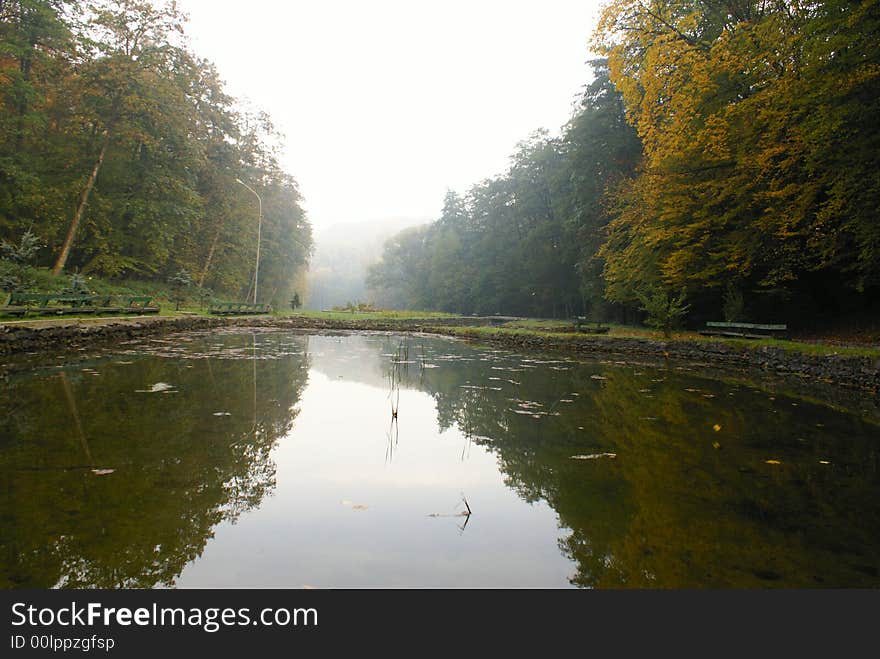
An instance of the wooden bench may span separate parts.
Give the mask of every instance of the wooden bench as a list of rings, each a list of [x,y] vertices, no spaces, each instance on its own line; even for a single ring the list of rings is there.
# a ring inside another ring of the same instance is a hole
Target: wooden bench
[[[153,298],[149,296],[131,296],[119,298],[123,306],[119,310],[120,313],[159,313],[159,307],[151,304]]]
[[[271,306],[267,304],[257,304],[242,302],[225,302],[215,301],[210,304],[209,313],[216,315],[235,315],[258,314],[267,314],[271,312]]]
[[[711,336],[725,336],[741,338],[774,338],[787,339],[788,335],[787,324],[763,324],[741,323],[719,322],[706,322],[706,328],[698,332],[702,335]]]
[[[578,316],[574,318],[573,323],[575,331],[579,332],[595,334],[604,334],[608,332],[610,328],[602,325],[599,321],[594,321],[582,316]]]
[[[8,306],[0,308],[0,313],[23,316],[30,314],[45,315],[120,313],[131,313],[142,314],[159,312],[159,307],[151,305],[152,297],[142,296],[124,296],[58,293],[50,294],[22,293],[16,292],[11,294]],[[51,307],[50,302],[55,303]]]
[[[50,313],[56,313],[62,309],[61,307],[51,307],[47,305],[55,298],[51,295],[17,292],[12,292],[7,306],[0,309],[4,313],[10,315],[17,315],[24,316],[31,312],[39,314]]]
[[[74,314],[95,313],[95,306],[93,302],[93,297],[89,294],[55,294],[53,297],[54,301],[66,306],[59,308],[54,312],[60,315],[67,314]]]

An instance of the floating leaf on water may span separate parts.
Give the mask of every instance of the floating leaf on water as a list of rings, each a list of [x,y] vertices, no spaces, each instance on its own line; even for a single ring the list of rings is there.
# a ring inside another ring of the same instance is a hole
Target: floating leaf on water
[[[824,460],[819,460],[819,464],[828,465],[830,464],[830,461]]]
[[[639,393],[650,393],[650,389],[641,389],[640,388]]]
[[[212,414],[214,415],[212,416],[218,416],[216,417],[223,416],[231,416],[231,413],[227,412],[216,412]]]
[[[114,473],[115,469],[91,469],[92,473],[96,475],[106,475]]]
[[[714,424],[713,426],[713,430],[716,432],[718,432],[721,430],[721,426],[718,424]]]
[[[590,460],[597,459],[605,457],[612,459],[617,457],[616,453],[604,452],[600,453],[585,455],[578,455],[570,456],[570,459],[583,460]]]
[[[765,461],[766,464],[775,465],[780,465],[781,463],[781,461],[773,459],[770,459]]]
[[[161,382],[153,384],[149,389],[137,390],[135,392],[144,393],[159,393],[167,391],[173,389],[173,385],[167,383]]]
[[[713,448],[718,449],[722,448],[720,443],[716,441],[717,442],[713,442]]]

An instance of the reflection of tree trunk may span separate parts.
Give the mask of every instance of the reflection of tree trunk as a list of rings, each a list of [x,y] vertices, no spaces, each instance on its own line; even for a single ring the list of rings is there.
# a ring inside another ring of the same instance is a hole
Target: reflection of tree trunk
[[[61,371],[60,375],[68,405],[80,441],[90,466],[94,466],[94,462],[84,433],[73,394],[70,384],[65,372]]]
[[[256,355],[255,334],[252,334],[252,353],[253,375],[253,428],[254,436],[256,439],[257,423],[257,383],[256,360]]]
[[[52,274],[58,276],[64,268],[80,222],[98,174],[102,165],[110,139],[110,129],[104,131],[101,149],[97,160],[82,192],[73,218],[70,225],[68,233],[57,260],[53,267]]]

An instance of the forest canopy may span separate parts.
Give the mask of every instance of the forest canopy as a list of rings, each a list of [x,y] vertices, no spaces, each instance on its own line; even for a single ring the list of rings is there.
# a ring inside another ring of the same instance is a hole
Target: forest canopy
[[[475,185],[463,196],[449,192],[440,218],[426,228],[404,232],[387,243],[382,261],[371,270],[370,285],[399,305],[429,307],[447,311],[557,316],[577,313],[622,318],[639,312],[639,299],[664,291],[672,298],[686,292],[692,319],[720,319],[726,299],[744,300],[738,319],[826,318],[867,308],[880,289],[880,123],[880,13],[877,1],[849,2],[617,0],[607,4],[591,43],[602,58],[592,61],[593,80],[585,89],[579,109],[558,138],[537,132],[515,150],[507,173]]]
[[[0,0],[0,238],[13,245],[28,231],[40,241],[36,264],[52,268],[54,273],[77,272],[107,277],[163,280],[185,269],[200,287],[243,297],[253,285],[259,204],[263,207],[259,289],[262,301],[285,304],[312,248],[311,230],[301,206],[297,183],[279,166],[277,148],[279,136],[265,113],[244,110],[225,90],[216,67],[189,50],[185,34],[186,18],[173,3],[127,0],[100,0],[86,3],[67,0]],[[252,188],[258,198],[236,180]]]

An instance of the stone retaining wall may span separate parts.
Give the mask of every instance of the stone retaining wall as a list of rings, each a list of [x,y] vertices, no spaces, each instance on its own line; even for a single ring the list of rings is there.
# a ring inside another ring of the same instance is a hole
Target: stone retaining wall
[[[846,387],[875,393],[880,391],[880,358],[837,355],[813,355],[790,351],[774,346],[744,346],[718,341],[667,341],[637,338],[544,337],[540,335],[501,333],[488,336],[475,332],[470,334],[471,338],[485,340],[490,343],[523,350],[561,350],[581,353],[639,355],[654,358],[679,360],[689,362],[717,364],[769,371],[775,374],[798,375]],[[468,336],[467,330],[459,330],[453,333],[458,336]]]

